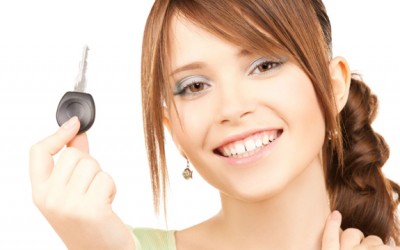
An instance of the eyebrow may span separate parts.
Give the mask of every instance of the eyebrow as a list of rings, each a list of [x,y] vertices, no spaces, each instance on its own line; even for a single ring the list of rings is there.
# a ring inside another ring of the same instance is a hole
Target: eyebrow
[[[202,62],[193,62],[177,68],[169,75],[172,76],[178,73],[185,71],[199,69],[205,68],[206,64]],[[237,54],[236,56],[240,58],[240,57],[244,57],[248,56],[252,54],[251,52],[245,49],[241,49]]]
[[[245,49],[241,49],[237,54],[237,57],[245,57],[253,54],[253,53]]]
[[[195,62],[188,64],[178,68],[173,71],[170,75],[171,76],[172,76],[178,73],[185,71],[197,69],[200,69],[205,67],[205,64],[201,62]]]

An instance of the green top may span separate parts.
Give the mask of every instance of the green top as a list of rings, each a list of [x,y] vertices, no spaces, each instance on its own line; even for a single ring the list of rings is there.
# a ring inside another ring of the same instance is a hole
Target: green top
[[[175,231],[171,230],[166,231],[157,229],[147,228],[132,228],[132,231],[135,244],[136,250],[176,250],[175,237],[174,235]]]

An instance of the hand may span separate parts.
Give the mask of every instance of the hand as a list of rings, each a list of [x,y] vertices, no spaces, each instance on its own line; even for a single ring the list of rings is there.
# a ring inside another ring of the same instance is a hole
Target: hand
[[[32,147],[30,153],[30,174],[32,189],[33,201],[64,242],[69,249],[80,249],[84,250],[97,249],[134,249],[134,244],[131,234],[126,226],[112,210],[111,205],[116,191],[114,182],[109,175],[102,171],[96,160],[90,156],[86,134],[76,135],[79,129],[79,121],[75,116],[63,125],[57,132],[41,141]],[[59,152],[67,144],[67,148],[60,154],[57,164],[54,164],[53,156]]]
[[[393,247],[385,245],[379,237],[371,235],[365,238],[363,233],[359,230],[354,228],[350,228],[343,231],[340,228],[342,218],[340,213],[334,210],[328,218],[326,224],[322,239],[322,250],[365,250],[369,249],[378,250],[400,250],[400,247]]]

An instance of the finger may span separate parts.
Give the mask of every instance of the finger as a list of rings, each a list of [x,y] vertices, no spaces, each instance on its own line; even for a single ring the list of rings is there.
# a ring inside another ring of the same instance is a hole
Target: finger
[[[340,241],[341,243],[341,247],[340,249],[346,250],[356,248],[354,247],[359,246],[364,238],[364,234],[359,230],[354,228],[348,228],[342,233]]]
[[[82,194],[86,193],[93,180],[95,177],[101,170],[97,162],[97,161],[92,158],[84,158],[79,161],[79,162],[74,171],[68,183],[68,187],[71,191],[73,193]]]
[[[340,232],[340,228],[342,217],[339,211],[333,211],[328,218],[326,222],[325,228],[323,233],[322,242],[322,250],[339,250],[340,248],[340,243],[339,238]]]
[[[74,147],[82,151],[82,152],[89,153],[89,145],[87,135],[86,133],[82,133],[73,138],[67,145],[69,147]]]
[[[77,133],[79,129],[79,121],[77,117],[73,117],[59,128],[57,132],[34,145],[30,151],[30,176],[33,189],[35,187],[40,183],[46,180],[50,175],[53,169],[54,164],[52,157],[54,155],[62,149]]]
[[[379,245],[381,246],[377,246],[365,248],[363,249],[374,250],[396,250],[400,249],[397,247],[393,247],[385,245]]]
[[[380,246],[384,245],[384,244],[381,238],[377,236],[373,235],[371,235],[367,237],[362,240],[362,245],[365,245],[370,247],[373,246]]]
[[[98,204],[106,204],[104,203],[110,204],[112,203],[116,193],[116,187],[114,182],[111,176],[103,171],[99,171],[93,180],[87,192],[88,197]]]
[[[78,164],[83,158],[90,157],[89,155],[83,152],[76,148],[70,147],[64,150],[61,154],[58,160],[55,165],[56,165],[53,170],[50,177],[51,182],[54,187],[66,185],[69,181],[74,171]]]

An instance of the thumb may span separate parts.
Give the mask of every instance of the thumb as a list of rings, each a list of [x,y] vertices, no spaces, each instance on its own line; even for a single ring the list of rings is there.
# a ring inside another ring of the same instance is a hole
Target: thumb
[[[88,138],[86,133],[82,133],[73,138],[67,145],[67,147],[74,147],[82,151],[82,152],[89,153],[89,145]]]
[[[342,219],[341,213],[337,211],[333,211],[327,219],[322,238],[322,250],[339,250],[340,248],[340,227]]]

